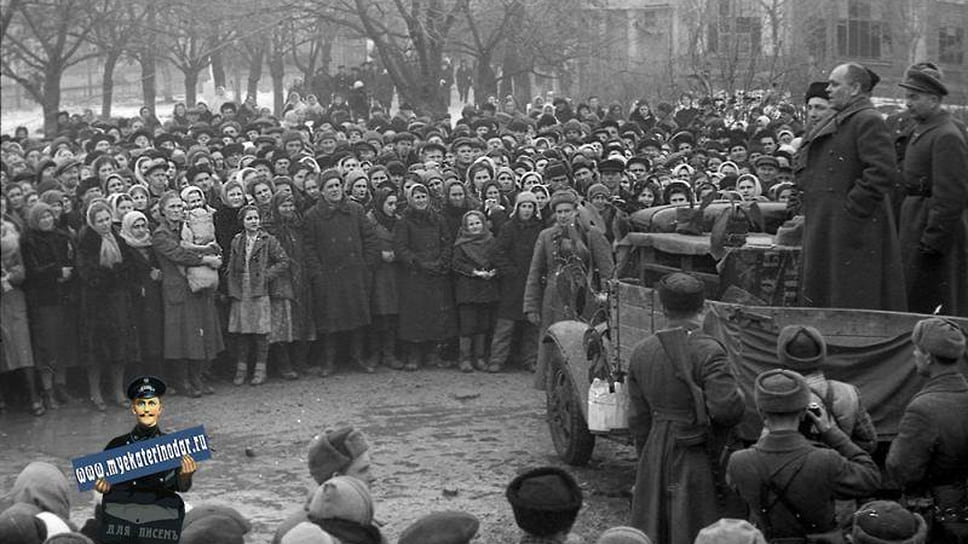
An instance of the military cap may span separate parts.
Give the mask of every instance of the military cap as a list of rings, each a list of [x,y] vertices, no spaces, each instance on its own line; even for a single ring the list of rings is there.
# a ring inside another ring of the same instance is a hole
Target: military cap
[[[698,312],[703,306],[705,299],[704,292],[705,286],[701,280],[690,274],[678,272],[665,275],[659,282],[658,289],[660,302],[665,309],[676,312]]]
[[[395,143],[403,141],[408,141],[413,142],[415,139],[415,135],[412,133],[404,131],[397,134],[392,138],[392,142]]]
[[[943,81],[943,73],[935,64],[927,62],[923,62],[912,65],[906,70],[904,78],[898,85],[903,88],[917,92],[939,96],[944,96],[948,94],[948,90]]]
[[[797,412],[806,408],[811,398],[811,393],[806,381],[800,374],[791,370],[779,369],[772,369],[759,374],[755,380],[755,386],[754,395],[757,408],[763,413],[788,413]]]
[[[779,162],[775,156],[771,155],[762,155],[757,158],[754,164],[755,167],[768,166],[772,165],[774,167],[779,169]]]
[[[72,158],[69,158],[58,161],[54,172],[55,176],[59,176],[71,168],[75,167],[80,166],[80,162],[76,159]]]
[[[959,359],[965,353],[966,341],[964,333],[953,321],[937,317],[934,317],[917,322],[912,333],[912,342],[924,352],[948,359]]]
[[[598,166],[599,173],[608,173],[623,172],[625,169],[625,164],[623,161],[616,158],[610,158],[599,161]]]
[[[422,517],[405,529],[398,540],[398,544],[468,544],[477,533],[480,524],[476,517],[467,513],[455,511],[445,511],[432,513]]]
[[[160,397],[164,395],[166,390],[166,384],[159,378],[152,376],[143,376],[135,379],[127,386],[127,396],[131,401],[139,398],[145,398]]]
[[[819,367],[825,361],[827,352],[826,343],[822,335],[816,328],[802,325],[789,325],[780,330],[778,340],[777,353],[780,364],[784,367],[800,372],[809,372]]]

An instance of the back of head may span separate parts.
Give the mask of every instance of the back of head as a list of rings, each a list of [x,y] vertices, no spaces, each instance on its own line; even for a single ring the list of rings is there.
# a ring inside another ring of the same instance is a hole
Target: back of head
[[[436,512],[422,517],[405,529],[399,538],[398,544],[465,544],[471,541],[476,535],[479,528],[479,520],[473,515],[457,511]]]
[[[50,512],[65,520],[69,520],[70,512],[70,486],[66,478],[58,468],[48,463],[36,461],[27,465],[18,476],[11,492],[14,502],[20,502],[34,505],[43,511]]]
[[[554,467],[543,467],[530,470],[517,476],[508,486],[506,496],[512,507],[517,525],[528,534],[541,537],[546,537],[570,531],[581,507],[583,499],[582,492],[574,478],[564,470]]]
[[[870,94],[881,78],[870,69],[862,64],[852,62],[846,64],[847,76],[848,83],[855,83],[859,84],[859,88],[861,93],[866,95]]]
[[[617,526],[609,529],[602,533],[594,544],[652,544],[652,541],[645,533],[638,529],[626,526]]]
[[[663,308],[667,314],[674,316],[695,314],[701,312],[705,300],[704,293],[705,288],[703,282],[695,276],[685,273],[677,272],[666,275],[662,278],[658,285],[659,298]]]
[[[723,518],[701,530],[695,539],[694,544],[766,544],[766,540],[760,531],[746,520]]]
[[[755,387],[754,394],[756,406],[759,412],[777,414],[791,414],[805,409],[810,401],[810,390],[805,379],[799,374],[791,370],[779,369],[765,371],[758,375],[755,381]]]
[[[308,505],[307,513],[310,520],[338,519],[352,522],[368,527],[373,521],[374,509],[373,501],[369,491],[364,482],[349,476],[337,476],[326,481],[318,487]]]
[[[953,363],[964,356],[966,347],[966,339],[964,333],[957,324],[950,320],[938,317],[933,317],[918,322],[912,332],[912,342],[923,352],[933,355],[943,363]]]
[[[827,353],[825,340],[820,332],[814,327],[799,325],[790,325],[782,328],[778,336],[777,349],[778,360],[783,367],[802,373],[809,373],[819,368],[826,358]]]
[[[927,532],[927,527],[924,519],[918,514],[910,512],[894,501],[873,501],[864,505],[854,514],[851,532],[854,544],[920,544],[926,542]]]

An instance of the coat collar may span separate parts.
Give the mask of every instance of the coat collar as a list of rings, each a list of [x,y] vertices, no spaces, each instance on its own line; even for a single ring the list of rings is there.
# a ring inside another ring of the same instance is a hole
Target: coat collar
[[[928,132],[947,123],[950,118],[950,113],[944,110],[940,110],[926,120],[917,123],[912,129],[910,142],[912,143]]]
[[[858,97],[848,104],[846,108],[827,118],[820,124],[815,127],[811,133],[807,135],[806,141],[812,141],[824,136],[836,133],[838,127],[855,114],[861,111],[875,108],[868,97]]]
[[[794,430],[787,430],[785,431],[776,431],[770,432],[760,438],[754,447],[761,452],[778,453],[785,453],[800,450],[811,445],[802,434]]]
[[[968,393],[968,380],[961,374],[957,372],[951,372],[935,376],[929,379],[921,390],[913,398],[932,393]]]

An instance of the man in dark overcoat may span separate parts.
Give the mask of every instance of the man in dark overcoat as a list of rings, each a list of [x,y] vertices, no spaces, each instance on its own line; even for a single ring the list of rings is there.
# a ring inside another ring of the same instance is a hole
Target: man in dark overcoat
[[[835,112],[813,128],[806,134],[793,162],[805,217],[799,303],[804,306],[877,309],[903,311],[906,307],[899,244],[888,195],[892,191],[897,174],[896,160],[890,134],[881,116],[870,101],[870,93],[879,78],[863,66],[851,63],[839,66],[830,73],[828,85],[831,105]]]
[[[928,378],[927,383],[906,407],[885,462],[887,474],[893,484],[902,488],[910,506],[914,498],[926,498],[928,502],[914,501],[929,506],[921,511],[932,524],[929,543],[965,542],[968,537],[968,417],[968,381],[958,368],[958,362],[965,357],[966,339],[961,329],[950,320],[934,317],[917,322],[912,334],[915,363],[919,374]]]
[[[903,168],[903,181],[906,194],[901,207],[899,228],[909,311],[932,314],[939,305],[941,314],[968,316],[968,176],[968,149],[963,131],[955,124],[949,112],[941,109],[942,100],[948,93],[940,70],[932,63],[920,63],[910,67],[899,85],[905,89],[908,111],[916,122],[908,141]]]
[[[870,455],[858,446],[831,420],[822,406],[816,405],[807,410],[811,398],[808,384],[802,376],[790,370],[776,369],[763,372],[756,378],[754,392],[757,409],[763,418],[766,432],[752,447],[733,453],[728,460],[726,478],[750,507],[751,518],[769,540],[789,538],[794,543],[807,536],[838,532],[835,511],[835,498],[867,497],[880,485],[880,472]],[[819,432],[820,441],[828,447],[813,445],[798,429],[806,416]],[[810,542],[826,542],[831,541],[818,539]]]
[[[363,206],[344,197],[342,177],[336,169],[328,169],[319,175],[322,197],[307,213],[304,221],[307,268],[312,277],[314,301],[316,308],[315,317],[318,333],[326,335],[324,347],[323,375],[327,376],[335,371],[335,349],[336,333],[348,333],[351,359],[370,373],[363,358],[364,327],[371,323],[368,279],[379,254],[379,245],[373,226],[366,218]]]
[[[728,361],[724,346],[701,330],[704,301],[704,286],[701,280],[685,273],[673,273],[663,278],[658,286],[661,305],[669,321],[669,328],[640,342],[631,353],[628,387],[631,402],[629,425],[637,444],[644,442],[639,458],[631,514],[631,524],[659,542],[671,544],[691,544],[700,530],[723,516],[716,474],[722,474],[719,456],[713,439],[739,422],[744,412],[744,400]]]

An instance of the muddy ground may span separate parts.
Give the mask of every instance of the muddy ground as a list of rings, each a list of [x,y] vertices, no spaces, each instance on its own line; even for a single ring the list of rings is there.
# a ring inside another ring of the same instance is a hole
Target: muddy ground
[[[325,429],[354,424],[369,436],[376,478],[373,490],[377,516],[389,541],[393,543],[410,522],[427,512],[456,509],[474,513],[482,522],[477,542],[515,542],[519,535],[503,490],[520,470],[541,465],[562,465],[555,454],[546,423],[544,393],[531,388],[531,374],[518,371],[495,375],[435,369],[409,373],[381,369],[373,376],[347,370],[329,378],[307,377],[295,382],[272,381],[260,387],[236,387],[224,382],[216,383],[217,395],[200,399],[169,397],[161,426],[171,431],[204,424],[214,451],[212,460],[201,463],[192,491],[183,495],[187,503],[216,502],[232,505],[254,522],[247,543],[268,542],[278,524],[301,505],[313,484],[307,470],[306,455],[310,438]],[[133,415],[121,408],[109,408],[107,413],[98,413],[85,402],[37,418],[15,409],[0,418],[0,490],[8,491],[20,469],[31,460],[48,460],[69,473],[71,458],[101,450],[110,439],[133,426]],[[590,543],[603,529],[627,522],[630,491],[634,478],[634,453],[631,447],[599,439],[590,465],[572,469],[585,492],[585,502],[574,531]],[[72,521],[79,525],[91,515],[94,492],[72,494]]]

